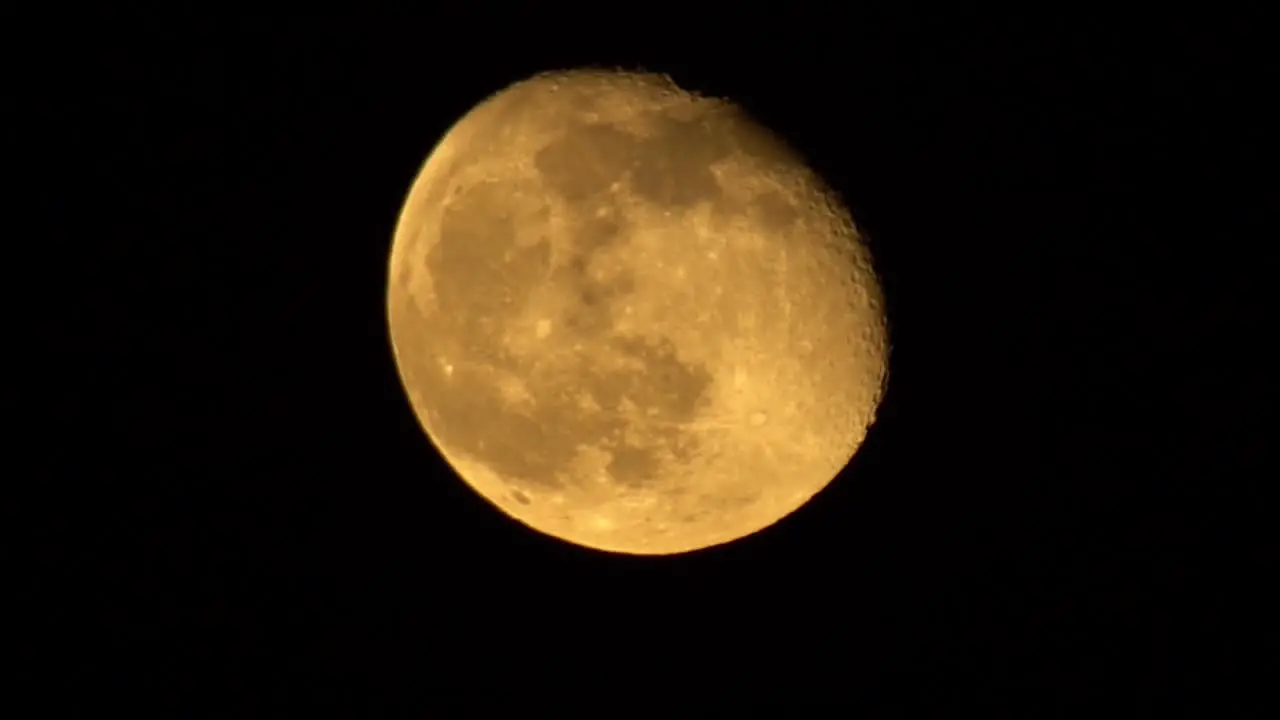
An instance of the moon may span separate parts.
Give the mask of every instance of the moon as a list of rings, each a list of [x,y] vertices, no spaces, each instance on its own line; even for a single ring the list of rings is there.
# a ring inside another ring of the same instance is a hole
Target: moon
[[[462,117],[435,146],[412,185],[397,222],[390,256],[387,307],[391,346],[404,389],[424,432],[465,482],[502,512],[538,531],[590,549],[637,555],[676,554],[731,542],[774,524],[806,503],[844,468],[865,438],[887,384],[888,336],[882,293],[865,241],[836,195],[786,144],[731,102],[682,90],[667,76],[625,71],[577,70],[538,74],[491,96]]]

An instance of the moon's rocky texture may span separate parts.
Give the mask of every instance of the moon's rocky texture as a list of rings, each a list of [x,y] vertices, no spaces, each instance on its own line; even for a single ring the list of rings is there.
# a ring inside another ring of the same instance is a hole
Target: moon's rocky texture
[[[503,512],[540,531],[587,547],[632,554],[670,554],[728,542],[767,527],[806,503],[848,463],[872,422],[887,378],[887,332],[878,280],[852,220],[830,191],[786,146],[729,102],[688,94],[664,76],[605,71],[574,71],[536,76],[492,96],[459,120],[434,149],[413,185],[398,222],[390,263],[388,305],[391,340],[404,387],[428,436],[464,479]]]

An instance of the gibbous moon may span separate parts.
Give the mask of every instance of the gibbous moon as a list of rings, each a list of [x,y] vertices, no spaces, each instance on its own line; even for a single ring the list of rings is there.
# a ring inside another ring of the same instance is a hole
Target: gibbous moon
[[[411,187],[394,232],[387,297],[390,335],[400,375],[414,411],[430,439],[465,481],[498,509],[538,531],[590,548],[630,554],[673,554],[726,543],[768,527],[800,507],[831,481],[854,455],[872,422],[887,379],[887,330],[879,282],[853,220],[826,185],[786,145],[730,102],[683,91],[665,76],[593,70],[550,73],[520,82],[490,97],[461,118],[437,144]]]

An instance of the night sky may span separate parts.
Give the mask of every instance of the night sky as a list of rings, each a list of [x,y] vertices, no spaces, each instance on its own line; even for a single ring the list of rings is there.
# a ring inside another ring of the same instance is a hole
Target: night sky
[[[60,675],[70,691],[105,682],[106,698],[175,698],[185,712],[461,700],[523,712],[527,702],[569,701],[604,713],[649,700],[676,718],[699,697],[725,708],[761,694],[815,706],[841,698],[859,708],[968,708],[1026,701],[1042,709],[1095,701],[1117,712],[1180,704],[1238,717],[1252,634],[1236,629],[1257,544],[1262,424],[1245,418],[1275,416],[1261,383],[1267,324],[1256,318],[1275,251],[1253,227],[1274,185],[1252,124],[1248,21],[1146,20],[1142,32],[1079,16],[887,18],[831,6],[826,12],[727,10],[645,14],[609,4],[591,14],[472,9],[375,18],[317,11],[288,18],[135,15],[81,28],[84,61],[54,90],[85,200],[61,215],[99,240],[74,253],[71,281],[94,284],[59,339],[94,359],[89,389],[104,398],[75,401],[90,440],[52,460],[90,487],[65,494],[48,534],[75,559],[56,565],[73,585],[61,617],[79,622]],[[455,477],[422,433],[397,378],[385,317],[387,262],[396,216],[421,162],[454,121],[490,93],[539,71],[585,65],[667,72],[683,88],[732,98],[792,143],[843,197],[870,241],[885,292],[893,342],[888,392],[866,442],[842,475],[809,504],[772,528],[738,542],[679,558],[639,558],[591,552],[539,534],[502,515]]]

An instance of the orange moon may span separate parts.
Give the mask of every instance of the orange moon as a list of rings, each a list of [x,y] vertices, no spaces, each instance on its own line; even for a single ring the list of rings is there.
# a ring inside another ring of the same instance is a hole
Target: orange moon
[[[542,533],[603,551],[644,555],[682,553],[732,541],[766,528],[802,506],[837,476],[863,442],[887,383],[888,335],[881,291],[868,249],[847,210],[823,181],[786,145],[731,102],[687,92],[662,75],[580,69],[539,75],[494,94],[458,120],[431,152],[409,191],[396,227],[389,265],[387,312],[394,357],[410,403],[426,434],[463,480],[503,513]]]

